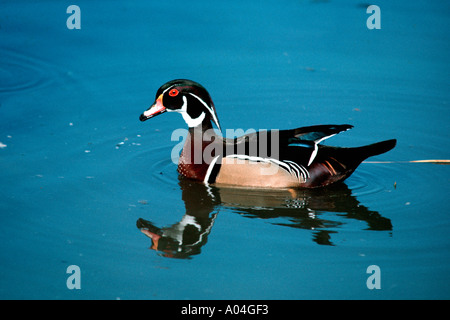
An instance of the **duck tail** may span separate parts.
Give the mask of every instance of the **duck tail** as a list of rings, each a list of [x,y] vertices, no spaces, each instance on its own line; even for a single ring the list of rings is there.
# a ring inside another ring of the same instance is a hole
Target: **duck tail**
[[[397,140],[395,139],[391,139],[389,140],[383,141],[365,146],[360,147],[356,148],[359,152],[358,153],[361,158],[361,162],[362,161],[370,157],[385,153],[386,152],[390,151],[392,149],[396,146]]]
[[[363,161],[368,158],[374,156],[384,153],[394,148],[396,144],[396,139],[391,139],[364,146],[359,147],[341,148],[329,149],[330,151],[326,156],[328,156],[340,163],[346,170],[354,171],[358,165]]]

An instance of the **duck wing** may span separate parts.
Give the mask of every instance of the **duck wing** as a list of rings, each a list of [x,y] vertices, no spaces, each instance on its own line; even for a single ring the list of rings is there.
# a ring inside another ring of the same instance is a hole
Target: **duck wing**
[[[280,142],[285,142],[285,146],[281,143],[282,147],[280,148],[282,159],[288,159],[300,164],[308,166],[314,161],[318,151],[318,146],[322,141],[331,137],[339,133],[353,128],[352,125],[344,124],[346,125],[320,125],[304,127],[288,130],[280,131]]]
[[[226,157],[232,157],[256,161],[280,161],[299,164],[302,168],[310,165],[316,157],[318,150],[318,144],[324,140],[341,132],[351,129],[354,126],[348,125],[331,125],[318,125],[285,130],[263,130],[243,135],[233,139],[223,139],[224,150],[223,155]]]
[[[351,125],[346,124],[344,125],[319,125],[303,127],[298,128],[289,130],[280,131],[280,140],[287,140],[290,142],[291,139],[303,141],[312,141],[317,144],[324,140],[333,136],[341,132],[346,131],[354,127]]]
[[[292,155],[295,159],[290,159],[309,165],[314,159],[318,149],[317,145],[324,140],[344,131],[351,129],[353,125],[318,125],[285,130],[263,130],[243,135],[234,139],[224,139],[224,146],[226,149],[225,155],[240,155],[244,156],[265,158],[269,157],[281,160],[287,159]],[[305,157],[307,160],[302,161]]]

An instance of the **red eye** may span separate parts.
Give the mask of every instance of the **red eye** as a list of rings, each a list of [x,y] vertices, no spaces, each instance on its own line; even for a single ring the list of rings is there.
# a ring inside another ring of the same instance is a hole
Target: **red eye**
[[[169,91],[169,96],[174,97],[178,95],[179,93],[179,91],[177,89],[173,89]]]

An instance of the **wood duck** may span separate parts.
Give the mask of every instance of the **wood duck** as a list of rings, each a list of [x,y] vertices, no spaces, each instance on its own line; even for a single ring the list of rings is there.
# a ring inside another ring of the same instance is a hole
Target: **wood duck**
[[[178,172],[185,177],[208,184],[271,188],[309,188],[322,187],[344,180],[350,176],[362,161],[369,157],[384,153],[395,147],[396,140],[392,139],[360,147],[348,148],[327,146],[319,144],[324,140],[341,132],[351,129],[353,125],[318,125],[286,130],[263,130],[251,133],[235,138],[227,138],[217,134],[213,127],[213,123],[220,132],[221,128],[213,102],[207,90],[201,84],[185,79],[178,79],[167,82],[158,89],[154,104],[139,117],[142,122],[165,112],[179,112],[189,127],[185,143],[178,162]]]

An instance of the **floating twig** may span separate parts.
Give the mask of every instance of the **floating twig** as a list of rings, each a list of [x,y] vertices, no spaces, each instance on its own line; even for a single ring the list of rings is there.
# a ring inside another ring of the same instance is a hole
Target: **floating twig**
[[[450,160],[444,159],[428,159],[424,160],[420,160],[402,161],[363,161],[363,163],[427,163],[440,164],[447,165],[445,164],[450,164]]]

